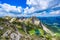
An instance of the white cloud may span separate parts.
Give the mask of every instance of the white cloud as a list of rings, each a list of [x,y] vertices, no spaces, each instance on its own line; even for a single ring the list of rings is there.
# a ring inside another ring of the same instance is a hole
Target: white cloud
[[[22,7],[11,6],[11,5],[4,3],[4,4],[0,4],[0,16],[16,16],[22,13],[22,10],[23,10]],[[16,15],[16,14],[18,14]]]
[[[4,3],[5,4],[0,4],[0,5],[2,8],[3,9],[7,11],[7,12],[12,11],[17,12],[15,11],[20,12],[21,12],[22,8],[20,7],[12,6],[8,4]]]
[[[55,0],[27,0],[26,4],[29,5],[24,9],[25,8],[13,6],[6,3],[0,4],[0,16],[14,16],[14,17],[18,16],[18,17],[24,16],[24,17],[36,16],[36,17],[45,17],[45,16],[56,16],[56,15],[60,15],[60,12],[59,12],[60,10],[59,11],[53,11],[48,13],[45,11],[37,13],[36,11],[39,11],[39,10],[44,10],[48,8],[60,7],[60,4],[58,4],[58,1]],[[56,4],[58,4],[58,6]],[[28,6],[30,6],[28,7]],[[29,7],[31,7],[29,8]],[[36,13],[35,12],[36,12]]]
[[[60,10],[56,11],[54,11],[49,14],[51,15],[60,15]]]
[[[55,1],[53,0],[27,0],[26,4],[30,6],[36,7],[35,8],[40,10],[45,9],[49,7],[50,2]],[[52,5],[51,4],[51,6],[52,6]]]
[[[60,7],[60,3],[54,7],[52,8]]]
[[[29,8],[27,6],[24,10],[25,15],[26,14],[32,13],[36,10],[35,9],[34,7]]]
[[[28,14],[30,12],[31,16],[56,16],[60,14],[60,12],[55,11],[47,13],[47,12],[43,11],[42,13],[33,13],[33,12],[36,12],[36,11],[43,10],[50,8],[50,9],[53,8],[57,6],[57,7],[60,7],[60,3],[59,3],[59,0],[27,0],[27,2],[26,3],[27,5],[30,6],[31,8],[29,9],[27,6],[27,10],[24,11]],[[35,8],[33,10],[30,10],[30,9]],[[52,11],[52,10],[51,10]],[[33,13],[33,14],[32,13]]]

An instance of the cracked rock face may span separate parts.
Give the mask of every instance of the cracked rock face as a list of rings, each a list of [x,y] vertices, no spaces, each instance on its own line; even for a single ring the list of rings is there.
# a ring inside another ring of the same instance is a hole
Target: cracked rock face
[[[11,36],[11,40],[18,40],[22,37],[21,36],[15,33],[11,33],[10,38]]]
[[[0,30],[3,30],[3,27],[0,26]]]

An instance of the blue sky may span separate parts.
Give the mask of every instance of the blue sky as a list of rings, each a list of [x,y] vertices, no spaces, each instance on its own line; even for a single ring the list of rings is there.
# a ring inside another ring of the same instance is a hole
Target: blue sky
[[[22,6],[24,9],[27,5],[26,4],[26,0],[0,0],[1,3],[5,3],[16,6]]]
[[[20,17],[22,16],[27,17],[34,16],[41,17],[45,17],[56,16],[60,16],[60,0],[0,0],[0,17],[3,16],[7,16]]]

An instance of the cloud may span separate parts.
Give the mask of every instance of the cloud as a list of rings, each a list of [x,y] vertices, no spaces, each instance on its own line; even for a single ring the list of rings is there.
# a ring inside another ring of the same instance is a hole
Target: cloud
[[[56,11],[54,11],[49,14],[51,15],[60,15],[60,10]]]
[[[6,11],[8,12],[12,11],[17,12],[15,11],[20,12],[21,12],[22,8],[20,7],[12,6],[8,4],[4,3],[5,4],[0,4],[0,7]]]
[[[60,3],[59,0],[27,0],[26,4],[29,6],[29,7],[27,7],[29,11],[26,12],[28,15],[31,15],[31,16],[57,16],[57,15],[60,15],[60,12],[56,12],[60,10],[59,8],[60,8]],[[30,10],[31,9],[34,8],[33,10]],[[30,7],[30,8],[29,8]],[[29,13],[30,12],[30,13]]]
[[[22,7],[11,6],[11,5],[4,3],[3,4],[0,4],[0,16],[16,16],[22,13],[22,10],[23,10]],[[18,14],[16,15],[16,14]]]
[[[59,0],[27,0],[26,4],[29,5],[25,8],[20,7],[22,6],[15,7],[17,6],[13,6],[9,4],[5,3],[1,4],[0,2],[0,17],[3,16],[7,16],[20,17],[24,16],[25,17],[29,17],[33,16],[40,17],[53,16],[59,16],[60,15],[60,11],[59,7],[60,9],[60,4]]]
[[[35,9],[34,7],[29,8],[27,6],[24,10],[24,12],[25,14],[32,13],[36,10]]]
[[[45,9],[46,9],[55,5],[58,4],[59,1],[57,0],[27,0],[26,4],[35,8],[40,10]]]

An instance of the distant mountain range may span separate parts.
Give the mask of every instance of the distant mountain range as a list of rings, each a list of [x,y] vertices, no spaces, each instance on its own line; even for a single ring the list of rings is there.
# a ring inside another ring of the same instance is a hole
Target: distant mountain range
[[[51,30],[51,31],[55,33],[59,33],[60,35],[60,16],[56,17],[38,17],[41,22],[46,25],[48,25],[46,27]]]
[[[60,26],[60,16],[56,17],[38,17],[41,22],[47,24],[51,24],[51,25],[55,24],[59,24]]]

